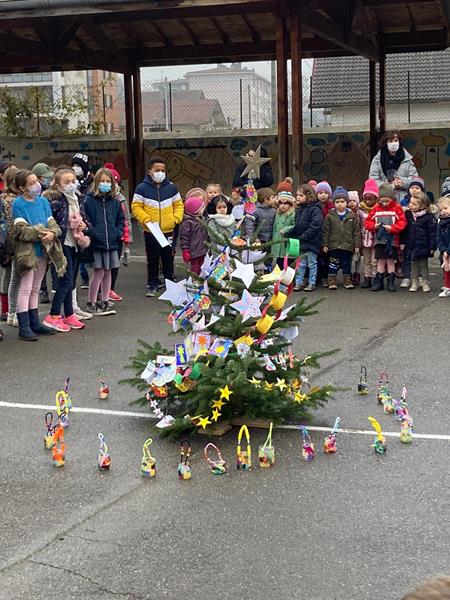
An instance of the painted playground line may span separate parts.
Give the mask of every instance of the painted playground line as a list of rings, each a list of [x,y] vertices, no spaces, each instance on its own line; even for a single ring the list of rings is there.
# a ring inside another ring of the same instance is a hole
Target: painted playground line
[[[128,411],[109,409],[82,407],[72,407],[71,412],[83,414],[88,414],[109,415],[119,417],[139,418],[157,420],[154,415],[147,413],[135,411]],[[46,405],[0,401],[0,407],[13,409],[36,410],[41,410],[50,411],[55,410],[55,405]],[[427,440],[450,441],[450,435],[418,433],[414,432],[414,438]],[[339,434],[374,435],[374,430],[339,428]],[[333,426],[328,427],[320,426],[308,426],[308,430],[320,432],[329,432]],[[383,436],[396,438],[400,437],[400,432],[383,431]],[[278,425],[277,429],[293,430],[297,430],[299,426],[293,425]]]

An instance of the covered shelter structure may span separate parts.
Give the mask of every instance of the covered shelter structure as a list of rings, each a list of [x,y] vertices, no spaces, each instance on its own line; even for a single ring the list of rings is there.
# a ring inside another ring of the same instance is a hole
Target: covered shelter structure
[[[303,162],[302,58],[356,55],[368,58],[367,80],[370,102],[371,151],[376,151],[378,111],[380,132],[386,128],[386,54],[440,50],[448,47],[450,23],[450,0],[226,0],[62,0],[0,0],[0,72],[6,73],[84,69],[101,69],[124,74],[127,148],[131,187],[143,172],[143,131],[140,71],[142,67],[237,61],[276,60],[277,84],[277,119],[280,177],[292,172],[298,180]],[[288,85],[292,86],[292,153],[289,157],[288,130]],[[289,83],[287,62],[292,59],[292,75]],[[379,63],[377,86],[375,64]]]

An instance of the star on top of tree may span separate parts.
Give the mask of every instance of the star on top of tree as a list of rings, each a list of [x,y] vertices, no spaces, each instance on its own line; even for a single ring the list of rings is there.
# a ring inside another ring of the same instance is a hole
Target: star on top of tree
[[[260,179],[260,167],[271,160],[270,158],[261,157],[261,145],[259,145],[253,156],[246,155],[241,157],[247,165],[241,175],[243,179],[247,174],[249,179]]]

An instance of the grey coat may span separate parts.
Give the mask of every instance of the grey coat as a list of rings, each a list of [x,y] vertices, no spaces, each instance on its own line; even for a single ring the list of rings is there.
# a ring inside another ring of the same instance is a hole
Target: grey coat
[[[399,166],[398,170],[396,172],[396,176],[400,177],[403,181],[403,185],[400,187],[395,189],[396,200],[398,201],[405,196],[412,178],[417,176],[418,174],[417,170],[412,160],[412,155],[405,150],[405,157]],[[381,149],[373,159],[370,166],[369,174],[369,178],[375,180],[379,186],[388,181],[386,176],[383,171],[380,158],[381,154]]]
[[[264,243],[272,240],[273,226],[276,213],[276,209],[272,207],[259,204],[253,214],[254,220],[246,220],[245,225],[245,229],[246,237],[252,237],[259,227],[259,230],[257,235],[259,240]]]

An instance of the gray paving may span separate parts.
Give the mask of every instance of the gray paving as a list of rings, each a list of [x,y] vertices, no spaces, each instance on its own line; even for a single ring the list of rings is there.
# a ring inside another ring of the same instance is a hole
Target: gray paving
[[[176,472],[178,445],[155,439],[154,450],[159,471],[155,480],[143,480],[139,474],[141,446],[149,432],[150,420],[75,413],[67,437],[67,462],[64,469],[55,469],[42,446],[44,412],[0,407],[0,540],[0,599],[147,599],[174,598],[263,600],[270,599],[335,600],[398,599],[416,584],[449,568],[449,442],[417,439],[409,447],[390,437],[387,455],[378,458],[370,447],[372,437],[340,434],[336,456],[318,454],[312,465],[301,461],[299,433],[277,429],[274,438],[278,463],[273,470],[234,471],[235,431],[219,442],[231,467],[228,476],[212,477],[201,456],[204,439],[194,439],[193,480],[179,483]],[[368,429],[367,415],[376,416],[387,431],[399,430],[393,419],[383,415],[373,397],[379,372],[387,367],[396,395],[406,383],[417,432],[446,434],[450,432],[448,404],[448,318],[450,302],[436,298],[439,282],[436,274],[433,294],[375,293],[360,290],[328,292],[319,314],[305,321],[295,347],[297,354],[340,347],[340,352],[325,360],[318,381],[333,382],[344,390],[313,418],[316,425],[331,425],[338,414],[344,427]],[[128,410],[136,393],[116,383],[125,373],[123,366],[135,347],[135,339],[176,341],[167,337],[164,304],[143,297],[143,263],[133,263],[121,272],[120,281],[126,300],[118,305],[118,316],[93,319],[85,330],[26,344],[16,339],[16,331],[8,328],[1,346],[1,401],[48,404],[66,376],[71,376],[74,405]],[[104,432],[114,461],[110,472],[101,476],[96,467],[97,432]],[[97,371],[104,366],[112,395],[106,403],[96,399]],[[362,362],[368,366],[371,395],[362,398],[354,392]],[[252,430],[254,452],[266,434]],[[324,434],[313,433],[316,448],[320,448]],[[326,295],[316,291],[310,298]]]

